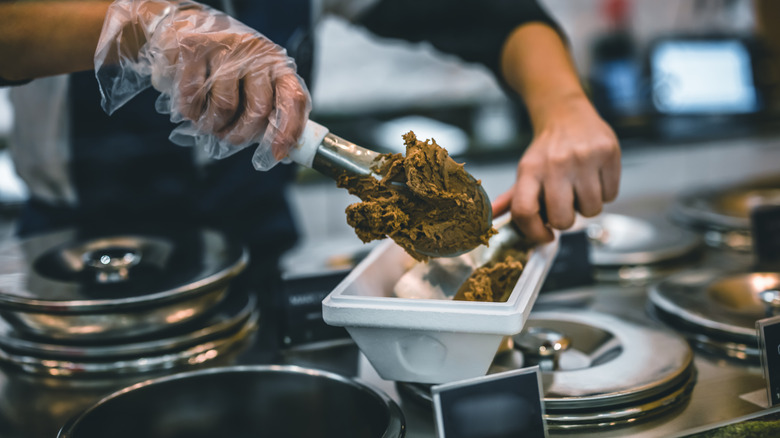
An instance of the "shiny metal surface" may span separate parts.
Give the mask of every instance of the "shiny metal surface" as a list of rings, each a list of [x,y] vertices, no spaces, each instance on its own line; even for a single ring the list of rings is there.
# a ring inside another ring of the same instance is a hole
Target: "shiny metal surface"
[[[780,177],[770,176],[746,182],[718,187],[695,190],[678,197],[672,206],[671,216],[678,223],[705,232],[705,241],[711,246],[729,248],[742,251],[749,251],[752,246],[750,234],[750,212],[757,207],[769,205],[780,205]]]
[[[762,294],[780,286],[780,273],[770,272],[728,272],[712,269],[700,269],[680,273],[660,282],[649,289],[649,301],[660,310],[689,324],[695,328],[700,328],[700,332],[712,334],[726,340],[735,340],[756,344],[755,321],[773,313],[762,299]]]
[[[375,169],[381,162],[380,154],[357,145],[328,132],[318,148],[313,161],[312,168],[325,175],[336,180],[344,173],[355,175],[369,175],[380,180],[384,177],[376,173]],[[437,244],[432,248],[424,246],[426,240],[421,238],[415,241],[415,250],[421,254],[433,257],[455,257],[474,249],[457,247],[449,248],[442,248]],[[492,208],[489,197],[480,183],[469,174],[469,177],[477,191],[477,197],[482,203],[482,218],[487,230],[492,226]],[[406,182],[391,181],[389,185],[400,190],[406,190]]]
[[[135,249],[130,247],[112,246],[106,246],[83,253],[82,258],[85,268],[90,268],[95,271],[96,281],[100,283],[109,283],[125,281],[129,280],[130,269],[139,264],[141,260],[141,254]]]
[[[580,438],[601,437],[614,438],[622,437],[651,438],[680,436],[683,431],[721,422],[765,409],[746,396],[753,393],[765,394],[764,381],[759,368],[695,350],[696,382],[686,402],[672,403],[673,407],[654,416],[642,418],[627,424],[575,430],[550,430],[550,437]],[[0,367],[0,436],[7,438],[42,438],[55,436],[65,421],[112,391],[144,379],[144,375],[133,374],[100,381],[97,387],[92,386],[92,380],[79,379],[77,388],[72,387],[78,380],[39,376]],[[261,327],[253,343],[237,358],[237,363],[251,365],[262,363],[282,363],[329,370],[343,376],[355,376],[386,393],[400,405],[406,419],[408,438],[436,438],[431,409],[402,394],[394,382],[381,379],[368,361],[352,343],[345,343],[285,351],[281,357],[268,354],[274,350],[273,319],[279,317],[278,312],[265,312]],[[653,320],[646,312],[646,291],[644,287],[602,284],[575,290],[541,293],[534,310],[546,311],[552,308],[584,309],[605,313],[643,324],[654,324]],[[737,253],[711,253],[716,257],[706,261],[712,265],[734,266]],[[224,355],[202,364],[224,363]],[[668,400],[675,400],[671,393]]]
[[[145,381],[109,395],[64,425],[58,436],[62,438],[133,437],[161,438],[174,436],[201,437],[227,436],[232,437],[250,437],[258,436],[315,438],[319,437],[392,438],[404,437],[406,428],[404,416],[398,405],[387,395],[362,382],[325,371],[289,366],[239,366],[196,371]]]
[[[585,231],[590,243],[590,254],[594,278],[602,282],[613,282],[628,285],[646,285],[693,265],[701,258],[703,239],[700,235],[673,224],[663,217],[646,218],[614,213],[604,213],[594,218],[579,218],[573,229]]]
[[[647,311],[655,319],[662,322],[687,339],[696,350],[713,357],[726,359],[745,363],[745,366],[758,365],[760,360],[760,351],[755,337],[742,340],[725,339],[704,329],[665,312],[649,303]]]
[[[684,339],[672,332],[656,326],[635,323],[604,313],[569,309],[532,312],[523,333],[513,337],[515,349],[498,352],[489,373],[512,370],[534,365],[541,366],[546,419],[550,430],[573,430],[612,427],[627,424],[661,414],[687,401],[696,379],[692,351]],[[431,403],[429,385],[398,383],[399,389]],[[550,356],[559,355],[557,367],[542,366]]]
[[[314,157],[312,168],[323,174],[328,176],[333,179],[337,179],[345,172],[349,174],[369,175],[381,180],[382,176],[375,173],[373,169],[380,154],[374,151],[359,146],[331,133],[328,133],[319,147]],[[400,183],[395,183],[399,189],[403,189],[404,185]]]
[[[571,348],[572,344],[571,338],[561,331],[536,324],[530,325],[520,334],[509,338],[508,348],[499,348],[496,359],[505,357],[512,362],[510,368],[520,368],[534,365],[538,365],[542,371],[553,372],[561,369],[561,356]],[[513,348],[522,351],[520,362],[515,357]]]
[[[258,326],[258,313],[252,313],[233,330],[218,334],[208,339],[199,339],[189,344],[185,344],[171,350],[148,351],[140,355],[108,358],[50,357],[42,357],[0,349],[0,360],[9,366],[29,374],[46,377],[50,376],[62,379],[80,378],[105,381],[109,379],[132,375],[176,369],[185,366],[201,365],[214,360],[233,355],[243,348]],[[71,384],[78,385],[84,382],[78,380],[72,381],[65,380],[57,383],[64,386]]]
[[[590,409],[598,407],[621,405],[652,397],[678,385],[681,380],[687,380],[693,357],[692,351],[683,338],[668,330],[638,324],[607,314],[585,311],[564,310],[556,311],[532,312],[525,329],[525,333],[542,328],[560,333],[570,339],[571,346],[560,354],[559,369],[548,372],[549,377],[544,379],[545,404],[548,409]],[[494,369],[515,368],[510,355],[499,354],[494,362]],[[515,338],[522,339],[523,333]]]
[[[592,410],[583,409],[575,410],[560,410],[548,409],[546,400],[544,417],[549,431],[568,434],[575,433],[590,433],[597,436],[602,432],[647,420],[652,417],[662,415],[671,410],[678,409],[688,402],[696,379],[696,372],[689,372],[685,380],[671,390],[652,398],[628,405],[619,405]],[[427,385],[404,383],[398,382],[397,387],[401,394],[408,399],[413,399],[429,408],[433,403],[430,389]]]
[[[690,256],[663,262],[646,265],[604,266],[594,266],[594,277],[597,281],[604,282],[617,283],[630,286],[633,285],[645,286],[658,281],[668,276],[696,265],[698,258],[695,253]]]
[[[120,358],[142,359],[150,356],[178,350],[226,335],[237,330],[251,318],[256,319],[256,297],[241,291],[232,291],[207,314],[200,318],[151,336],[121,340],[81,343],[77,342],[55,343],[26,335],[15,330],[0,319],[0,349],[13,354],[21,354],[38,358],[47,363],[54,358],[79,362],[89,361],[116,360]]]
[[[151,230],[134,234],[84,234],[74,229],[39,236],[24,240],[9,239],[0,248],[0,315],[18,330],[46,338],[63,340],[116,339],[136,336],[161,330],[193,319],[210,309],[224,297],[229,281],[246,267],[248,254],[244,248],[212,230]],[[98,268],[101,259],[107,262],[108,268]]]
[[[658,263],[686,256],[699,247],[702,239],[696,234],[664,221],[650,221],[645,219],[619,214],[609,214],[605,213],[594,218],[582,220],[581,227],[585,230],[591,244],[591,262],[597,266],[646,265]]]
[[[655,400],[661,404],[672,401],[670,409],[664,409],[650,401],[636,404],[658,415],[641,416],[631,419],[630,415],[625,416],[626,422],[606,422],[595,428],[562,428],[555,426],[550,428],[550,437],[580,438],[601,437],[614,438],[622,437],[643,438],[674,437],[682,436],[684,431],[761,411],[766,407],[751,400],[749,395],[755,393],[762,395],[766,392],[761,370],[754,366],[694,350],[693,362],[696,382],[692,386],[684,381],[674,390]],[[544,311],[565,309],[593,311],[613,315],[632,322],[664,328],[662,324],[654,320],[646,311],[647,294],[644,287],[609,284],[601,284],[593,286],[563,291],[542,293],[534,306],[534,311]],[[381,384],[383,389],[400,400],[409,424],[409,435],[418,438],[435,438],[430,404],[420,402],[418,397],[410,396],[402,385],[391,382],[372,380]],[[720,252],[707,262],[714,264],[722,264]],[[605,411],[619,418],[620,408]],[[733,264],[730,256],[727,264]]]

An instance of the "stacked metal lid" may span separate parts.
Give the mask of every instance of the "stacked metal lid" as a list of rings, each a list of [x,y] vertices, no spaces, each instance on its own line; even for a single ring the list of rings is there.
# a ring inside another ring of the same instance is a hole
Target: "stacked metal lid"
[[[3,242],[0,249],[0,360],[7,365],[35,374],[51,376],[108,376],[168,369],[181,365],[202,363],[223,356],[237,347],[256,329],[257,321],[254,299],[247,292],[229,288],[230,280],[245,269],[249,255],[243,246],[212,230],[180,228],[146,228],[121,233],[69,230]]]
[[[576,230],[584,230],[590,243],[590,257],[596,279],[600,281],[634,284],[646,284],[683,268],[696,261],[701,243],[701,238],[695,233],[681,228],[665,220],[659,219],[650,219],[620,214],[611,214],[605,213],[593,218],[587,219],[580,218],[575,226]]]
[[[668,330],[639,324],[600,312],[577,310],[557,310],[553,311],[532,312],[523,332],[513,337],[509,347],[498,352],[490,372],[500,372],[538,364],[542,373],[546,422],[551,430],[576,430],[617,426],[653,417],[683,404],[689,399],[696,377],[692,351],[685,339]],[[431,401],[430,388],[421,384],[398,383],[398,390],[419,400]]]
[[[780,313],[780,272],[725,271],[720,269],[697,269],[676,274],[652,286],[649,290],[648,298],[650,310],[660,319],[691,340],[694,345],[704,351],[721,356],[757,364],[760,360],[755,324],[757,320]]]
[[[741,251],[750,251],[752,247],[750,216],[752,211],[758,207],[780,205],[780,176],[769,176],[742,183],[702,189],[692,191],[677,198],[672,206],[671,213],[673,219],[680,224],[703,233],[705,242],[710,246]]]

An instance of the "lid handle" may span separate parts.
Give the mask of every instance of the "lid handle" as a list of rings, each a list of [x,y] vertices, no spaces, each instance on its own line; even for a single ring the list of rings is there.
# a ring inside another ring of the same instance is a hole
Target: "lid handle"
[[[85,266],[94,271],[97,283],[115,283],[125,281],[129,279],[129,272],[131,268],[139,264],[141,259],[141,254],[134,248],[111,246],[97,249],[85,252],[82,257]]]
[[[515,338],[515,344],[525,355],[532,362],[536,363],[542,371],[553,371],[559,369],[559,360],[561,353],[567,350],[571,347],[571,340],[564,334],[551,329],[540,327],[531,327],[525,332]]]

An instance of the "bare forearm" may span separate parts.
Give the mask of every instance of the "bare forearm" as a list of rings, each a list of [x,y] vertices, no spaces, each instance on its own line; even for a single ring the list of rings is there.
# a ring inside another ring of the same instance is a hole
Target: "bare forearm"
[[[102,27],[109,1],[0,1],[0,77],[9,80],[20,80],[85,70],[93,69],[93,58]]]
[[[512,32],[504,45],[501,62],[502,72],[507,83],[522,96],[536,131],[547,124],[549,118],[554,116],[556,106],[564,102],[583,99],[587,101],[569,52],[557,32],[548,26],[540,23],[530,23],[519,27]]]
[[[566,47],[557,32],[544,24],[530,23],[518,27],[511,34],[502,50],[502,72],[507,82],[523,97],[533,125],[534,137],[524,152],[518,164],[517,176],[513,187],[494,201],[494,216],[510,210],[513,219],[523,233],[532,240],[547,241],[554,239],[553,229],[567,229],[573,225],[576,212],[590,218],[600,213],[604,203],[614,200],[618,192],[620,173],[620,151],[617,139],[609,126],[600,118],[581,87],[578,75]]]

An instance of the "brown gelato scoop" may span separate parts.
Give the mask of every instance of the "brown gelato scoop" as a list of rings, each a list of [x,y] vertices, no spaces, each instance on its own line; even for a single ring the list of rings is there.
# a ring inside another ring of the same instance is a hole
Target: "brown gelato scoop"
[[[367,175],[342,175],[338,180],[338,185],[360,198],[362,202],[350,205],[346,210],[348,224],[353,227],[361,240],[365,242],[390,237],[417,260],[426,261],[433,255],[456,255],[488,243],[488,239],[497,232],[492,226],[489,203],[480,182],[476,180],[448,155],[447,151],[441,147],[433,140],[421,141],[411,131],[403,136],[406,147],[406,154],[383,154],[377,158],[373,171],[382,176],[381,180]]]
[[[461,286],[453,298],[454,300],[500,302],[506,302],[511,294],[521,274],[528,257],[528,251],[524,250],[508,248],[493,260],[475,270]]]

